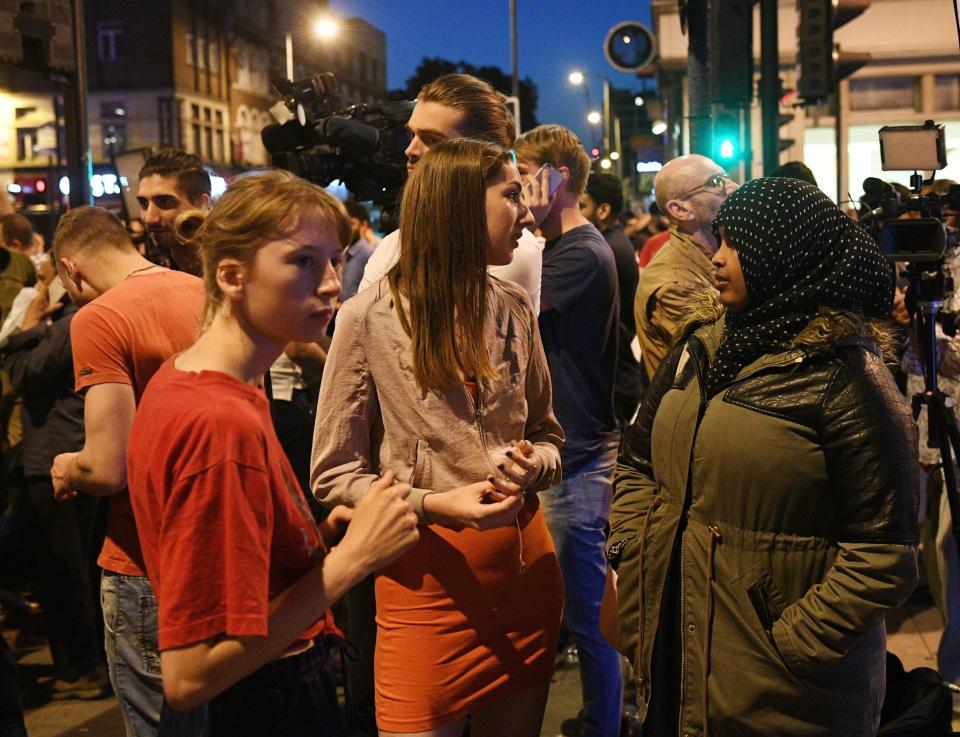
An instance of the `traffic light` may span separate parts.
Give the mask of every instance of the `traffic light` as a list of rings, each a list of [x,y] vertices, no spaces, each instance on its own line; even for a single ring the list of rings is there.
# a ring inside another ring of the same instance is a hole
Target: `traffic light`
[[[816,103],[826,98],[835,90],[837,83],[870,60],[870,54],[843,54],[833,42],[833,31],[860,15],[869,5],[871,0],[797,0],[799,23],[797,30],[798,60],[798,94],[805,104]]]
[[[753,55],[752,50],[753,28],[753,0],[714,0],[710,4],[710,66],[712,100],[730,108],[750,105],[753,95]]]
[[[796,94],[795,90],[789,89],[784,89],[782,79],[780,79],[780,92],[778,100],[780,107],[778,118],[778,129],[782,129],[790,124],[796,118],[790,107],[785,110],[783,106],[789,106],[792,100],[796,98]],[[778,135],[778,153],[782,152],[794,146],[796,142],[795,139]]]
[[[725,168],[729,168],[737,163],[741,157],[742,151],[739,117],[729,113],[722,113],[715,116],[713,142],[713,157],[716,162]]]

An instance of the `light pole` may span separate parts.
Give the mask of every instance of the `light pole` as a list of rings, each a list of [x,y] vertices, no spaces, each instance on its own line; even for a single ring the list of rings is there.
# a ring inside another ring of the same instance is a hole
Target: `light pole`
[[[330,16],[324,16],[317,19],[313,26],[313,32],[316,37],[322,40],[329,41],[333,39],[338,33],[340,29],[340,25],[336,19]],[[293,33],[290,31],[286,31],[285,38],[286,76],[292,82],[295,78],[294,66]]]
[[[574,70],[568,76],[568,81],[575,86],[583,85],[587,102],[588,110],[590,106],[589,99],[589,89],[585,82],[586,78],[602,80],[603,84],[603,101],[602,110],[603,132],[603,148],[605,153],[609,153],[611,140],[611,91],[609,79],[605,76],[601,77],[585,74],[578,70]]]

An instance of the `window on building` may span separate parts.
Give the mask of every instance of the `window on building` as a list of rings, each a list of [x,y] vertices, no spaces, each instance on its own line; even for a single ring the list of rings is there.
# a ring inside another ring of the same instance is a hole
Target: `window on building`
[[[193,66],[195,62],[194,55],[194,43],[193,34],[189,33],[185,33],[185,60],[187,65]]]
[[[127,132],[125,123],[112,123],[103,125],[103,141],[106,149],[119,153],[127,149]]]
[[[100,104],[100,110],[101,118],[125,118],[127,115],[127,111],[123,101],[111,100],[113,101],[102,101]]]
[[[211,42],[208,46],[208,59],[210,72],[219,73],[220,69],[219,46],[216,42]]]
[[[101,62],[112,62],[124,58],[124,26],[122,21],[102,21],[97,24],[98,54]]]
[[[197,38],[197,51],[198,67],[201,69],[207,69],[207,43],[205,38]]]
[[[860,78],[850,80],[850,109],[856,111],[907,109],[919,110],[919,78],[914,76],[898,77]]]
[[[203,158],[202,143],[201,127],[199,123],[194,123],[192,126],[193,148],[192,153]]]
[[[223,130],[218,129],[215,133],[216,146],[215,155],[216,160],[221,161],[225,161],[226,159],[224,148],[225,135]]]
[[[244,49],[237,52],[236,57],[236,88],[246,90],[250,88],[250,62],[248,50]]]
[[[20,119],[28,116],[36,112],[37,112],[37,107],[33,106],[31,107],[19,107],[15,108],[15,119]]]
[[[33,160],[34,154],[37,144],[37,127],[25,127],[17,129],[17,161],[24,161]]]
[[[960,76],[954,74],[949,75],[937,75],[934,80],[934,109],[939,110],[956,110],[960,109]]]

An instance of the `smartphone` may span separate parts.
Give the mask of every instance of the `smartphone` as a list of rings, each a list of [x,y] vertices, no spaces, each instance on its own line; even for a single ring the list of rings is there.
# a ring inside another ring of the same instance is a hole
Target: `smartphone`
[[[542,177],[546,175],[549,179],[548,192],[550,198],[558,191],[564,180],[563,174],[548,163],[544,163],[535,176],[535,178],[538,182],[542,182]]]

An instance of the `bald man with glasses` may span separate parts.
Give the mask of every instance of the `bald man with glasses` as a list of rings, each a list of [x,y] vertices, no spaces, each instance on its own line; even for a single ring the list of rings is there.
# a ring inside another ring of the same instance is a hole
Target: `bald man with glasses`
[[[670,160],[658,174],[654,183],[657,204],[670,222],[670,238],[642,272],[634,303],[634,312],[643,369],[648,381],[653,375],[672,343],[675,326],[689,306],[692,293],[704,288],[715,288],[714,270],[711,259],[718,246],[712,230],[713,221],[721,204],[737,187],[720,166],[707,157],[692,154]]]

